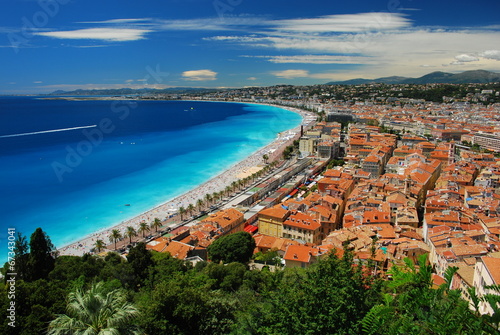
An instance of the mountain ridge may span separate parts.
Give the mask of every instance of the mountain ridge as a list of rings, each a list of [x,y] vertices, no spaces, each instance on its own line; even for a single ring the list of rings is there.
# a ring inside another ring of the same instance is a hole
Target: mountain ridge
[[[215,91],[218,89],[206,88],[180,87],[173,87],[164,89],[144,88],[137,89],[129,88],[123,87],[125,88],[111,89],[80,89],[69,91],[57,90],[48,94],[49,95],[53,95],[66,96],[70,95],[74,96],[87,95],[93,96],[94,95],[115,95],[138,94],[161,93],[168,94],[175,94],[191,92],[200,92]]]
[[[376,83],[391,84],[430,84],[434,83],[453,84],[480,83],[500,82],[500,73],[483,70],[471,70],[456,74],[439,71],[432,72],[417,78],[394,76],[371,79],[357,78],[344,81],[334,81],[326,83],[326,85],[356,85]]]

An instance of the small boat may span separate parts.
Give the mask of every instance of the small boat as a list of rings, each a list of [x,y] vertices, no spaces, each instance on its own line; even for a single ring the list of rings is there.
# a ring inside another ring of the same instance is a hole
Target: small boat
[[[130,204],[125,204],[125,206],[130,206]]]

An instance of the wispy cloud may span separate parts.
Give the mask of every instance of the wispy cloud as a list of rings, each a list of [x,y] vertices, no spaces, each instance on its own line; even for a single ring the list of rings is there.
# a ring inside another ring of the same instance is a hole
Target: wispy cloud
[[[299,55],[287,56],[283,55],[269,56],[253,56],[245,55],[241,57],[254,58],[262,58],[272,63],[285,64],[293,63],[302,64],[360,64],[369,62],[369,57],[358,56],[344,55]]]
[[[309,76],[309,72],[305,70],[297,69],[291,69],[287,70],[270,72],[270,73],[279,78],[291,79],[308,77]]]
[[[79,22],[77,23],[94,24],[135,24],[143,22],[149,22],[153,19],[149,18],[126,18],[122,19],[113,19],[101,21],[87,21]]]
[[[375,12],[373,13],[345,14],[341,15],[330,15],[314,18],[310,18],[286,20],[278,20],[271,22],[276,25],[275,29],[295,32],[308,33],[354,32],[394,30],[405,28],[411,26],[411,20],[407,19],[405,14],[399,13]]]
[[[330,63],[349,63],[350,57],[355,57],[353,64],[358,64],[359,73],[354,73],[351,68],[348,76],[377,77],[392,75],[418,76],[422,74],[421,66],[425,65],[440,68],[446,67],[447,71],[459,71],[475,69],[483,69],[497,71],[500,58],[500,51],[490,49],[492,45],[500,45],[500,35],[495,31],[483,29],[469,30],[463,29],[423,28],[409,27],[401,30],[373,31],[368,31],[357,33],[340,33],[298,32],[294,34],[275,33],[271,32],[241,36],[237,35],[211,37],[209,41],[235,44],[256,49],[276,50],[283,54],[287,52],[294,53],[294,56],[273,57],[263,56],[266,60],[277,63],[287,63],[300,62],[312,64]],[[311,53],[323,54],[315,56],[309,61],[306,60]],[[468,57],[463,55],[469,55],[467,62],[462,61]],[[472,61],[475,56],[479,61]],[[305,55],[295,55],[301,53]]]
[[[36,35],[50,37],[60,39],[89,39],[115,42],[128,41],[132,41],[144,39],[144,35],[152,31],[151,30],[120,28],[90,28],[88,29],[84,29],[65,31],[39,32],[34,34]]]
[[[181,74],[184,80],[193,81],[212,81],[217,79],[217,72],[211,71],[213,70],[204,69],[202,70],[195,70],[185,71]]]

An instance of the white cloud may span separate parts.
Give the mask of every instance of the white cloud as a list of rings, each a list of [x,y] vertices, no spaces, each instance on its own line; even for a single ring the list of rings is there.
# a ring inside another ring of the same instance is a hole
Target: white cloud
[[[243,57],[258,58],[264,58],[273,63],[290,63],[313,64],[357,64],[369,62],[369,57],[356,56],[340,55],[300,55],[288,56],[280,55],[278,56],[245,56]]]
[[[291,69],[287,70],[270,72],[275,76],[280,78],[291,79],[305,77],[309,77],[309,72],[305,70],[295,69]]]
[[[277,26],[276,29],[281,30],[297,32],[327,32],[354,32],[377,31],[402,29],[411,25],[411,21],[404,16],[406,15],[399,13],[375,12],[373,13],[345,14],[337,15],[331,15],[314,18],[283,20],[279,20],[272,22]]]
[[[125,24],[132,23],[147,22],[152,20],[149,18],[134,18],[132,19],[114,19],[102,21],[90,21],[80,22],[78,23],[93,24]]]
[[[41,84],[44,82],[40,81],[35,81],[32,83],[37,84]]]
[[[488,59],[499,60],[500,60],[500,50],[487,50],[479,54],[480,56]]]
[[[470,62],[479,61],[479,58],[475,56],[467,54],[463,54],[455,56],[455,59],[459,62],[465,63],[466,62]]]
[[[39,32],[34,34],[37,35],[61,39],[89,39],[110,41],[114,42],[123,41],[131,41],[143,39],[145,34],[146,34],[152,30],[139,29],[117,28],[91,28],[87,29],[83,29],[68,31]]]
[[[319,63],[328,60],[333,61],[335,57],[344,56],[347,64],[349,57],[356,57],[356,68],[351,67],[349,73],[339,73],[339,76],[373,78],[392,75],[413,76],[420,76],[425,74],[420,66],[424,64],[437,70],[448,64],[447,71],[460,71],[478,69],[498,71],[498,66],[495,59],[500,56],[500,52],[493,50],[479,55],[478,51],[485,50],[491,45],[500,44],[500,36],[498,32],[482,29],[470,30],[416,29],[412,28],[399,31],[371,32],[356,34],[323,34],[319,33],[273,34],[249,35],[240,37],[234,36],[221,42],[239,44],[248,47],[274,49],[281,53],[290,52],[297,54],[303,53],[305,56],[291,56],[287,58],[268,58],[278,62],[304,61],[307,55],[314,53],[329,54],[331,58],[317,58],[313,60]],[[453,64],[449,64],[458,55],[464,55],[464,46],[477,52],[467,54],[484,57],[474,62],[460,62],[456,60]]]
[[[209,81],[216,80],[217,72],[212,71],[212,70],[205,69],[203,70],[195,70],[185,71],[181,74],[184,80],[195,81]]]
[[[269,21],[262,17],[257,17],[245,15],[240,16],[226,16],[222,19],[218,17],[193,19],[181,20],[153,20],[151,24],[159,30],[186,30],[213,31],[236,30],[241,30],[246,27],[267,26],[273,21]]]
[[[254,81],[258,79],[255,77],[250,77],[246,79],[249,80]]]

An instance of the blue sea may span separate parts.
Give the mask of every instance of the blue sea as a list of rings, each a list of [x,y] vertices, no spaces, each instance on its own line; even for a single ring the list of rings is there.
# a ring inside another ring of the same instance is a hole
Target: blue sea
[[[0,97],[0,202],[1,206],[0,237],[0,261],[7,260],[7,230],[11,227],[29,237],[37,227],[41,227],[59,248],[96,231],[118,224],[200,185],[272,141],[278,133],[298,126],[302,120],[299,115],[280,108],[254,104],[186,101],[132,101],[88,100],[82,101],[44,100],[33,97]]]

